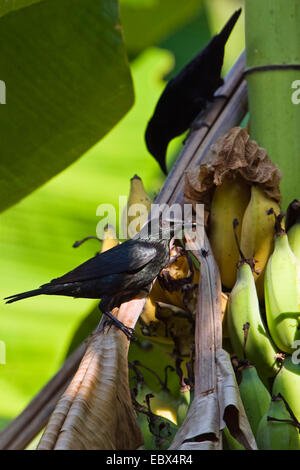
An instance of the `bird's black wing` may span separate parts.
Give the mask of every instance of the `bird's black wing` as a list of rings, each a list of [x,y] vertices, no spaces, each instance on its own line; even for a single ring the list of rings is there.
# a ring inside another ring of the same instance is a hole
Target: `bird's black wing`
[[[58,278],[51,281],[51,284],[62,284],[88,280],[123,272],[133,272],[141,268],[148,263],[157,255],[157,251],[155,247],[149,243],[143,241],[129,240],[121,244],[120,244],[107,251],[96,256],[88,260],[73,270]]]

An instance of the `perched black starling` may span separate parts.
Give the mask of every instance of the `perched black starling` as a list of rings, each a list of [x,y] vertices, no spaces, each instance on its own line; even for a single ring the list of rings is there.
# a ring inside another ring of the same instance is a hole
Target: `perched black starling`
[[[66,274],[43,285],[37,289],[18,294],[5,298],[7,304],[27,298],[43,294],[68,296],[80,298],[102,299],[99,306],[102,312],[106,314],[112,319],[111,310],[132,299],[146,297],[150,291],[152,283],[162,269],[168,265],[170,257],[170,240],[177,232],[192,224],[187,224],[182,221],[174,220],[170,222],[156,219],[147,223],[135,237],[120,244],[107,251],[97,255]],[[116,322],[120,327],[120,322]]]
[[[163,172],[167,173],[166,163],[165,161],[167,148],[170,141],[187,130],[200,112],[205,108],[207,104],[213,97],[215,92],[223,83],[221,76],[221,71],[223,63],[225,45],[234,26],[241,13],[241,9],[239,9],[232,16],[218,35],[214,36],[206,47],[190,62],[180,71],[178,75],[169,81],[162,94],[157,104],[153,115],[148,124],[145,135],[146,144],[149,151],[158,162]]]

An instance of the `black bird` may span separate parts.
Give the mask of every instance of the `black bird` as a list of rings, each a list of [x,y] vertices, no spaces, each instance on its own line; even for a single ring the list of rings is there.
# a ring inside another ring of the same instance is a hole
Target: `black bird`
[[[150,291],[152,283],[162,269],[168,265],[170,257],[170,239],[181,230],[193,224],[176,220],[170,221],[158,219],[151,219],[135,237],[122,243],[103,253],[97,255],[66,274],[43,285],[37,289],[6,297],[7,303],[12,303],[27,298],[43,294],[50,295],[59,295],[83,298],[101,299],[99,306],[102,312],[106,314],[112,320],[127,334],[129,329],[116,319],[110,313],[114,307],[119,307],[122,303],[138,297],[146,297]]]
[[[166,164],[165,160],[167,148],[170,141],[187,130],[200,112],[205,108],[208,102],[212,100],[215,92],[223,83],[221,76],[221,71],[223,63],[225,45],[234,26],[241,13],[241,9],[239,9],[232,16],[218,35],[214,36],[206,47],[190,62],[180,71],[178,75],[169,81],[162,94],[157,104],[153,115],[148,124],[145,135],[146,144],[149,151],[158,162],[163,172],[167,174]]]

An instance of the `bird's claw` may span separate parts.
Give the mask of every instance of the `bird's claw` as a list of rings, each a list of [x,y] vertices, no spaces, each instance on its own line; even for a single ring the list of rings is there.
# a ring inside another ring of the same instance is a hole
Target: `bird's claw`
[[[136,339],[135,335],[134,334],[134,329],[128,327],[121,322],[113,315],[109,312],[104,312],[104,313],[109,319],[110,320],[105,320],[109,323],[114,325],[114,326],[122,331],[130,341],[135,341]]]

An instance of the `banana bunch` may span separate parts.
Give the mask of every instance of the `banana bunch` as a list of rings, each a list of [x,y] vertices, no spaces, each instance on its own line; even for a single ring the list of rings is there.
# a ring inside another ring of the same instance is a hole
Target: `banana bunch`
[[[259,450],[300,450],[299,430],[299,424],[291,412],[288,404],[281,394],[279,394],[272,397],[272,401],[268,410],[261,420],[258,427],[256,439]]]
[[[237,278],[236,282],[229,296],[227,307],[227,329],[234,352],[241,358],[246,358],[251,364],[255,365],[261,379],[266,383],[269,378],[275,376],[279,369],[277,361],[277,351],[266,329],[261,313],[251,264],[247,260],[243,259],[239,264]]]
[[[236,232],[241,249],[246,259],[256,259],[256,269],[253,274],[258,283],[258,290],[259,298],[263,300],[263,286],[264,270],[269,257],[273,249],[274,225],[274,217],[271,213],[279,214],[280,210],[279,204],[267,196],[259,185],[250,184],[239,176],[234,179],[226,178],[221,185],[216,188],[212,199],[209,228],[209,238],[215,258],[220,270],[222,284],[229,290],[233,288],[236,280],[236,267],[239,260],[239,252],[235,243],[232,227],[232,220],[237,219],[240,223]]]
[[[267,321],[270,333],[275,343],[280,350],[289,354],[294,353],[294,342],[300,338],[300,265],[289,244],[288,236],[282,225],[282,215],[276,219],[276,229],[274,250],[268,261],[265,274],[265,304]]]

